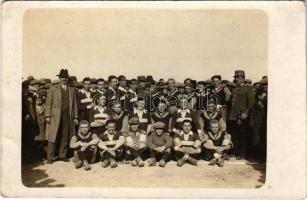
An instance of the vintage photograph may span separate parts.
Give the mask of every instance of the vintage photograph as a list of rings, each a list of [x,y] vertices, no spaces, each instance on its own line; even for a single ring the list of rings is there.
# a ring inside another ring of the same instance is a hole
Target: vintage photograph
[[[233,188],[260,188],[266,181],[268,73],[268,16],[263,10],[217,9],[116,9],[111,8],[95,9],[65,9],[49,8],[47,9],[29,9],[23,14],[22,59],[22,110],[21,154],[22,158],[21,169],[23,185],[27,187],[104,187]]]

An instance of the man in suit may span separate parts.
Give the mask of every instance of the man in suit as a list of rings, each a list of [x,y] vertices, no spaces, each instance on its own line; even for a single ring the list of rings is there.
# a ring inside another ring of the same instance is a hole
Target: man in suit
[[[60,145],[59,146],[59,159],[63,161],[68,161],[66,157],[67,148],[71,137],[75,134],[75,127],[78,123],[78,116],[77,103],[75,89],[68,85],[68,79],[69,77],[67,69],[61,69],[59,76],[60,83],[54,85],[49,89],[46,100],[45,107],[46,129],[46,134],[48,135],[47,162],[49,164],[53,163],[55,152],[56,146]]]
[[[242,159],[242,157],[246,158],[248,153],[248,147],[250,143],[250,134],[248,130],[248,120],[249,112],[254,103],[255,96],[251,86],[245,86],[244,82],[245,78],[245,72],[242,70],[236,70],[234,78],[235,78],[236,87],[232,90],[232,94],[231,105],[229,115],[229,130],[233,140],[234,144],[234,153],[237,159]]]

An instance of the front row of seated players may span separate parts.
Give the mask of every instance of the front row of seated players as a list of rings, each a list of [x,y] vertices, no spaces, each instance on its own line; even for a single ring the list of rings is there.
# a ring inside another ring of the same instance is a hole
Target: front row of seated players
[[[130,162],[132,166],[144,167],[144,163],[143,159],[145,150],[149,149],[149,153],[150,157],[148,161],[148,166],[155,166],[159,159],[159,166],[164,167],[170,158],[171,148],[173,148],[177,166],[181,167],[187,162],[193,165],[197,165],[196,157],[200,155],[203,149],[206,160],[210,160],[210,165],[217,165],[222,167],[228,150],[233,147],[230,135],[223,131],[220,127],[219,121],[215,120],[210,120],[210,130],[202,135],[192,132],[192,123],[189,119],[182,122],[182,130],[174,135],[173,138],[168,133],[164,131],[165,125],[163,122],[156,122],[153,126],[153,132],[147,136],[145,131],[139,129],[139,118],[131,118],[129,121],[129,129],[127,133],[123,133],[115,130],[115,120],[108,120],[106,123],[106,131],[98,137],[96,134],[89,131],[89,122],[82,120],[80,124],[79,130],[76,136],[73,136],[70,143],[70,147],[75,150],[74,157],[75,167],[80,168],[83,164],[85,171],[90,169],[89,163],[93,163],[95,160],[98,146],[102,163],[102,167],[107,167],[110,165],[112,168],[117,167],[117,161],[124,157],[126,161]]]

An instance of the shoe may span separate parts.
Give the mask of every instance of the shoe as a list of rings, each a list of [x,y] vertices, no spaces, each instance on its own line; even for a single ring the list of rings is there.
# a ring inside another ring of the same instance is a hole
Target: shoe
[[[154,158],[150,158],[148,161],[148,166],[156,166],[156,160]]]
[[[77,161],[75,161],[75,168],[78,169],[83,166],[81,165],[83,164],[81,160]]]
[[[209,165],[213,165],[212,166],[216,164],[217,162],[218,161],[214,158],[209,161]]]
[[[219,167],[223,167],[224,163],[224,159],[220,157],[220,158],[217,159],[217,164]]]
[[[139,167],[144,167],[144,163],[142,159],[139,157],[138,159],[137,157],[137,162]]]
[[[84,159],[83,166],[84,170],[90,170],[91,168],[87,161],[85,160]]]
[[[53,160],[47,160],[46,164],[52,164],[53,162]]]
[[[189,163],[195,166],[197,166],[197,160],[193,158],[190,157],[188,160]]]
[[[106,158],[102,163],[101,165],[103,168],[107,168],[109,166],[109,162]]]
[[[180,167],[184,165],[185,161],[184,159],[179,159],[177,162],[177,166]]]
[[[238,156],[237,155],[236,160],[242,160],[244,158],[242,156]]]
[[[132,160],[131,163],[132,166],[135,167],[138,165],[137,161],[136,160]]]
[[[116,161],[114,159],[110,159],[110,164],[111,168],[114,168],[118,166]]]
[[[160,168],[161,167],[165,167],[166,163],[165,160],[161,159],[159,163]]]

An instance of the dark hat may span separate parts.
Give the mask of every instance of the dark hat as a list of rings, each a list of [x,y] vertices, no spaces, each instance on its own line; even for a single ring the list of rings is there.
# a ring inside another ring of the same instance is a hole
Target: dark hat
[[[72,81],[77,81],[77,80],[76,76],[69,76],[69,79]]]
[[[261,84],[265,84],[264,85],[268,84],[268,79],[266,78],[264,78],[258,82]]]
[[[89,81],[91,82],[91,79],[89,77],[85,77],[82,82]]]
[[[58,77],[63,78],[69,78],[68,70],[66,69],[61,69],[59,75],[57,75]]]
[[[30,83],[31,86],[37,85],[40,85],[41,84],[39,80],[34,79],[34,81],[33,79]]]
[[[34,80],[34,77],[31,75],[27,77],[27,80],[31,80],[30,81]]]
[[[242,70],[236,70],[235,73],[234,77],[240,76],[245,77],[245,72]]]
[[[213,99],[209,99],[207,103],[208,104],[215,104],[216,106],[216,101]]]
[[[146,77],[146,82],[150,82],[148,83],[153,82],[154,82],[154,80],[152,76],[150,75]]]
[[[165,123],[161,122],[157,122],[153,124],[153,128],[156,129],[164,129],[165,127]]]
[[[81,89],[83,87],[83,83],[79,82],[75,82],[74,85],[75,88],[77,88]]]
[[[90,79],[91,83],[92,84],[97,84],[97,79],[96,78],[92,78]]]
[[[38,96],[45,97],[47,96],[47,90],[43,89],[42,89],[38,91]]]
[[[138,76],[137,78],[139,82],[146,82],[146,80],[145,76]]]
[[[205,86],[207,84],[203,81],[196,82],[198,83],[196,84],[201,85]]]
[[[51,79],[45,79],[46,83],[51,83]]]
[[[250,79],[246,79],[245,78],[244,83],[248,83],[252,84],[252,80]]]
[[[47,80],[44,78],[42,78],[37,81],[41,82],[39,83],[43,85],[47,83]]]
[[[226,80],[222,80],[221,82],[225,84],[226,84],[230,81]]]
[[[97,81],[97,84],[99,82],[103,82],[104,84],[105,80],[103,78],[99,78]]]
[[[145,103],[145,98],[141,96],[137,98],[137,101],[144,101]]]
[[[129,125],[139,124],[139,119],[135,117],[132,118],[128,121]]]
[[[131,79],[129,84],[137,84],[137,80],[135,79]]]

